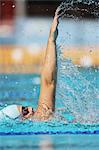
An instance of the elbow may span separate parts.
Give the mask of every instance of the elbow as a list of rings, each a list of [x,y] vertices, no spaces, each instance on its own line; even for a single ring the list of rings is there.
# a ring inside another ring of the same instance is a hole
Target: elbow
[[[53,80],[49,81],[48,82],[47,80],[46,85],[49,89],[54,90],[55,86],[55,81]]]
[[[54,86],[55,85],[55,81],[53,77],[53,73],[48,74],[47,72],[43,72],[41,78],[42,83],[46,84],[47,86],[51,86],[49,85]]]

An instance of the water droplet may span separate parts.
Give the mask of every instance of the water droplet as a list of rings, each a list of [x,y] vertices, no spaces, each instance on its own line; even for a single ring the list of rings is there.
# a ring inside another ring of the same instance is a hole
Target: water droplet
[[[5,79],[8,79],[8,76],[5,76]]]
[[[96,70],[95,68],[95,72],[98,72],[97,68]]]
[[[98,100],[99,99],[99,95],[97,95]]]
[[[16,86],[18,83],[19,82],[16,82]]]
[[[94,50],[90,50],[90,53],[94,52],[92,51]]]
[[[9,104],[5,104],[5,107],[9,106],[7,105]]]
[[[3,6],[6,4],[3,2],[2,5]]]
[[[15,8],[15,5],[12,5],[12,8]]]
[[[36,90],[34,87],[33,91],[35,92]]]
[[[13,131],[13,129],[10,130]]]

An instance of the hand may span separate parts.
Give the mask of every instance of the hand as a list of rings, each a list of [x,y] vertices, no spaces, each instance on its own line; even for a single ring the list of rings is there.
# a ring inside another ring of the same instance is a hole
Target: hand
[[[64,16],[64,15],[66,11],[66,9],[68,5],[67,6],[66,2],[62,2],[58,8],[56,9],[55,16],[59,17],[58,18],[58,19]]]
[[[56,32],[59,22],[58,12],[58,8],[55,13],[55,14],[51,27],[51,33],[52,33]]]
[[[54,23],[54,27],[57,27],[58,24],[59,22],[59,18],[61,18],[65,14],[66,11],[66,3],[64,2],[61,3],[60,6],[56,9],[55,16],[54,16],[54,19],[52,24],[52,27]],[[56,25],[56,26],[55,26]]]
[[[54,18],[52,24],[50,32],[50,34],[53,34],[54,36],[54,40],[56,40],[58,35],[58,30],[59,18],[64,15],[65,11],[66,11],[65,7],[65,3],[62,3],[56,10]]]

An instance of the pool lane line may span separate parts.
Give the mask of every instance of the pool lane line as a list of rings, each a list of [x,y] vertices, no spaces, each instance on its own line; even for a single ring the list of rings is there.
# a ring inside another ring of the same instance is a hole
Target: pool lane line
[[[76,134],[74,135],[81,134],[99,134],[99,130],[94,131],[93,132],[91,131],[82,131],[84,132],[80,131],[72,132],[73,131],[68,131],[64,132],[60,131],[53,132],[53,131],[46,132],[40,131],[42,132],[0,132],[0,136],[5,136],[6,135],[7,136],[12,135],[10,136],[21,135],[60,135],[65,134],[63,135],[70,134]]]

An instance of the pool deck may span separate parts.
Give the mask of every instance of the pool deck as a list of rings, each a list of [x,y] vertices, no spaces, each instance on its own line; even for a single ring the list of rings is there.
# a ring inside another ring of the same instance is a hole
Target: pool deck
[[[29,46],[26,47],[22,46],[6,45],[1,45],[0,48],[0,73],[40,73],[41,71],[42,65],[44,60],[45,52],[45,47],[42,49],[36,51],[36,50],[32,48],[30,50]],[[76,46],[71,47],[69,46],[64,48],[64,54],[63,52],[64,58],[70,58],[74,64],[76,64],[80,67],[88,67],[92,66],[96,67],[99,66],[99,46],[92,47],[84,46],[79,46],[81,47]]]
[[[74,64],[76,64],[80,66],[83,66],[84,64],[84,61],[87,61],[85,63],[91,63],[88,65],[92,66],[96,66],[94,67],[99,66],[99,46],[94,47],[90,47],[86,46],[87,47],[75,47],[65,48],[64,53],[65,58],[70,58]]]

